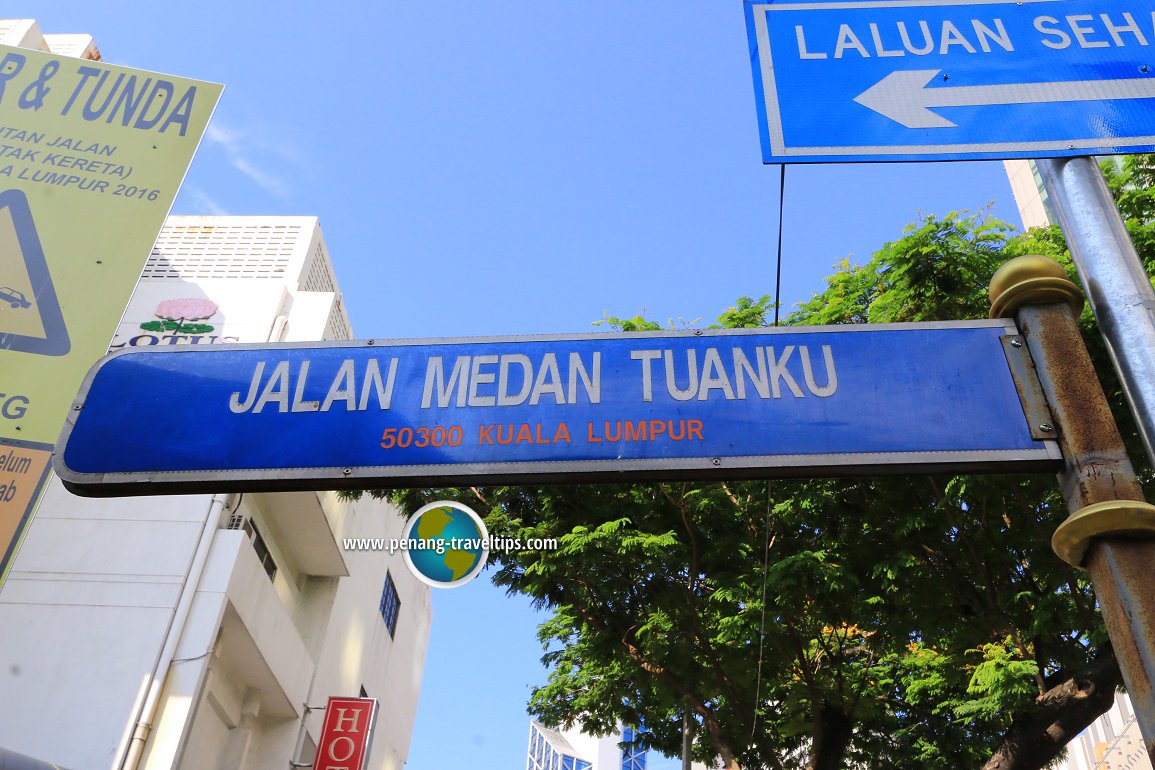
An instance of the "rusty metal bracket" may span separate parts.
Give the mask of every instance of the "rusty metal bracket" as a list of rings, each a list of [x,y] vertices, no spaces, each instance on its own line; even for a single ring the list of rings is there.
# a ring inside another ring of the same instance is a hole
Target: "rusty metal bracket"
[[[1036,368],[1022,337],[1017,335],[1008,335],[1000,338],[1024,413],[1028,423],[1032,438],[1039,440],[1052,440],[1056,439],[1055,421],[1048,406]]]

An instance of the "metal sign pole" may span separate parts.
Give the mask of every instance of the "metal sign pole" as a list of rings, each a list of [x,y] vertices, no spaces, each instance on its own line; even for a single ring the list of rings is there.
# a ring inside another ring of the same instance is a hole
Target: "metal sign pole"
[[[1149,458],[1155,465],[1155,293],[1095,159],[1090,157],[1036,160],[1046,192],[1054,204],[1061,226],[1092,308],[1122,382],[1124,393],[1133,412]]]
[[[1155,507],[1146,502],[1075,322],[1084,302],[1079,290],[1059,264],[1042,256],[1023,256],[1006,263],[991,280],[992,317],[1016,317],[1040,376],[1040,382],[1055,421],[1065,465],[1058,477],[1071,515],[1058,527],[1051,541],[1054,552],[1069,564],[1087,569],[1140,727],[1148,757],[1155,762],[1155,575],[1149,568],[1155,558]],[[1080,688],[1082,697],[1106,696],[1102,710],[1108,709],[1113,692],[1096,693],[1094,685]]]

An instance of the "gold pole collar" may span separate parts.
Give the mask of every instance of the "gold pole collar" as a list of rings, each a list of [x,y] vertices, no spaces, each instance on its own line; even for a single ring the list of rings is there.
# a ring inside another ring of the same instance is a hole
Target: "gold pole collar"
[[[1155,537],[1155,506],[1139,501],[1118,500],[1097,503],[1082,508],[1069,516],[1057,529],[1052,538],[1052,549],[1059,557],[1072,566],[1081,567],[1093,539],[1099,537]]]
[[[1081,289],[1070,280],[1065,269],[1058,263],[1047,257],[1039,255],[1027,255],[1012,259],[999,268],[991,279],[988,290],[991,303],[989,318],[1014,317],[1021,306],[1038,304],[1069,303],[1076,317],[1083,311],[1084,299]]]

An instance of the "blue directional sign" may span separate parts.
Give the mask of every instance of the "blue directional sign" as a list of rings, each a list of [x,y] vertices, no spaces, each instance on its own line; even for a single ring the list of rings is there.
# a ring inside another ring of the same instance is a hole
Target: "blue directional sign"
[[[769,3],[746,0],[745,5],[765,163],[986,159],[1150,152],[1155,145],[1155,0],[978,0]]]
[[[59,443],[55,468],[68,487],[84,494],[139,494],[230,489],[318,489],[549,480],[736,477],[1015,466],[1019,470],[1052,467],[1059,457],[1053,443],[1033,438],[1004,352],[1003,337],[1017,333],[1009,321],[776,330],[701,331],[466,340],[247,345],[124,350],[108,356],[91,371]]]

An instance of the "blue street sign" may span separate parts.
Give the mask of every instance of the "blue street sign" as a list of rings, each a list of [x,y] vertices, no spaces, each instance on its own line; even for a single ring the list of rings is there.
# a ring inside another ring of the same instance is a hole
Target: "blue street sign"
[[[1053,443],[1032,438],[1001,339],[1016,332],[1010,320],[951,324],[917,324],[480,339],[187,347],[120,350],[93,367],[61,438],[55,469],[72,490],[97,495],[256,489],[376,487],[554,480],[832,475],[878,471],[1053,467],[1059,456]]]
[[[1155,0],[978,0],[770,3],[745,0],[764,163],[959,160],[1150,152],[1155,146]]]

